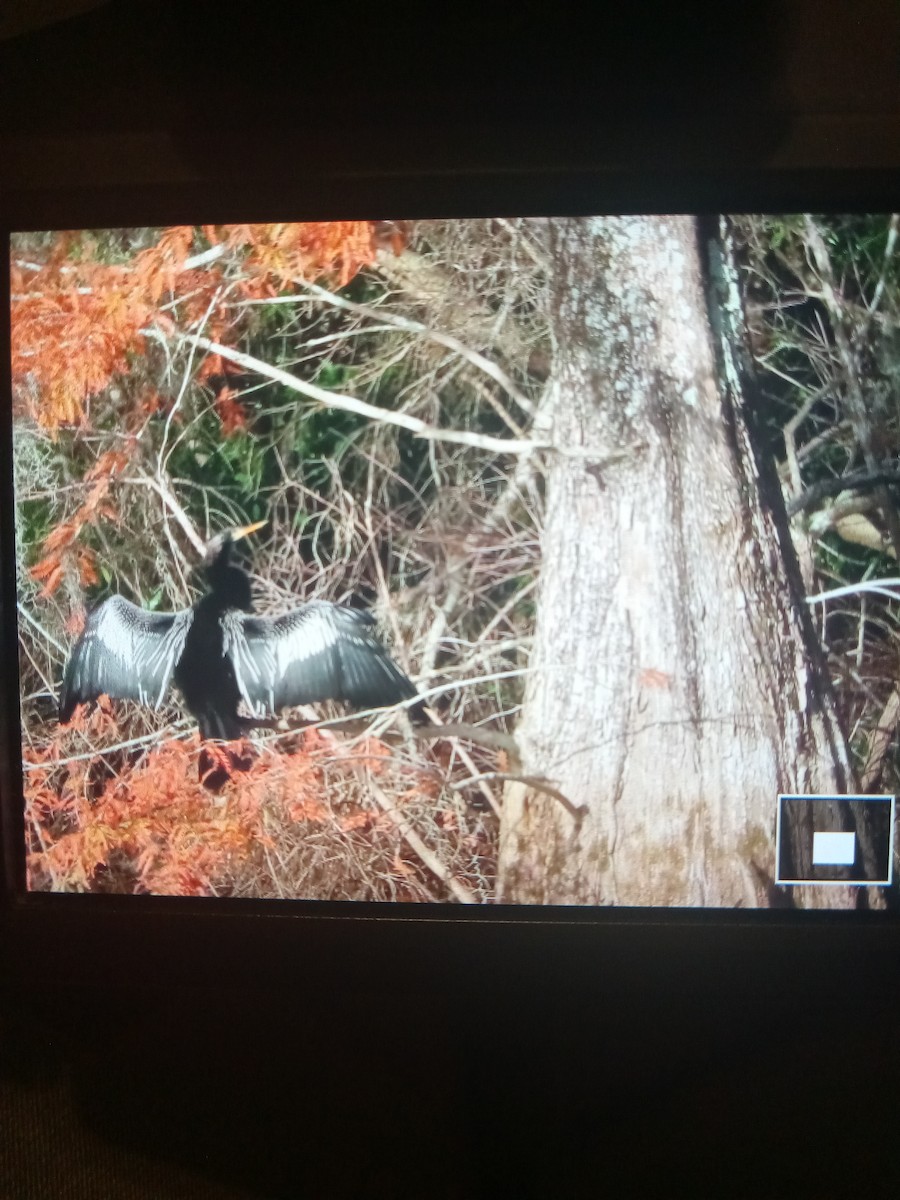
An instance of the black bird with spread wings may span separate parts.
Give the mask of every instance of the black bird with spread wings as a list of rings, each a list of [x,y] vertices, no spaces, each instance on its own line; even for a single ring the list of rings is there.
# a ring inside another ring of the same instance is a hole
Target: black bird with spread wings
[[[209,591],[191,608],[168,614],[147,611],[115,594],[92,611],[66,665],[58,716],[66,724],[79,704],[95,700],[102,694],[158,708],[173,681],[205,739],[236,740],[259,719],[271,718],[282,708],[331,699],[345,701],[359,709],[388,706],[416,697],[417,691],[375,636],[372,616],[362,611],[321,601],[309,602],[280,617],[254,616],[249,576],[231,561],[233,543],[265,525],[264,521],[218,534],[207,546],[204,564]],[[413,719],[423,719],[421,701],[410,709]],[[250,717],[238,713],[242,701]]]

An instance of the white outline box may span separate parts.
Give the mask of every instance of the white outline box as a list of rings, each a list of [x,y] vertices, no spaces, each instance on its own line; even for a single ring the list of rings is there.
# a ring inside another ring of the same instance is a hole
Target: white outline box
[[[775,883],[779,886],[807,886],[882,887],[891,886],[893,879],[896,803],[896,796],[892,794],[865,795],[861,794],[832,794],[779,793],[777,797],[775,853]],[[826,880],[818,879],[783,879],[780,875],[782,818],[782,802],[787,799],[838,801],[882,801],[890,803],[888,843],[888,869],[886,878],[877,880],[845,879]]]
[[[856,858],[856,833],[850,832],[814,831],[813,840],[812,861],[813,865],[835,865],[854,866]]]

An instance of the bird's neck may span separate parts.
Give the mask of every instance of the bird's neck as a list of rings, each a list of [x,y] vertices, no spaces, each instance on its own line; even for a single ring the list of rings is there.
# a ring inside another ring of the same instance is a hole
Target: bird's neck
[[[236,609],[246,612],[252,612],[252,603],[249,579],[240,568],[227,566],[218,563],[206,573],[210,586],[210,591],[201,602],[205,608],[221,612]]]

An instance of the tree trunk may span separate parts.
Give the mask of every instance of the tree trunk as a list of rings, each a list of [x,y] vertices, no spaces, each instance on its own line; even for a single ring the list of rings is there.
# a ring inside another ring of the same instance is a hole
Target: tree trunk
[[[543,778],[583,811],[578,817],[548,792],[521,782],[507,786],[501,832],[500,899],[506,902],[609,905],[756,906],[785,900],[774,887],[776,801],[779,793],[841,792],[849,780],[846,746],[810,655],[780,528],[764,500],[734,364],[716,351],[728,338],[725,309],[707,297],[696,223],[686,216],[564,219],[551,224],[556,279],[552,317],[557,348],[553,382],[553,441],[559,450],[548,456],[542,571],[532,668],[518,734],[524,775]],[[848,906],[855,893],[841,887],[804,890],[804,904]]]

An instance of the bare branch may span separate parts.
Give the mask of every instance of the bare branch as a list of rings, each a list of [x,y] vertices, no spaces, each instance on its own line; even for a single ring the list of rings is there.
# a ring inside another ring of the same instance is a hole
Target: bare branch
[[[271,379],[292,391],[301,394],[325,407],[350,412],[384,424],[394,425],[409,430],[416,436],[428,440],[449,442],[497,453],[507,453],[516,455],[531,454],[537,449],[548,448],[548,443],[525,439],[502,439],[469,431],[441,430],[428,425],[425,421],[405,413],[381,408],[346,394],[327,390],[252,356],[198,335],[181,333],[173,336],[185,344],[217,354],[243,368]],[[141,332],[162,342],[169,340],[161,330],[149,327]]]
[[[878,469],[873,471],[867,468],[846,475],[820,481],[810,487],[787,502],[786,509],[789,517],[813,508],[826,499],[846,491],[865,490],[886,484],[900,484],[900,469]]]
[[[854,427],[854,432],[862,450],[867,468],[875,473],[880,467],[875,450],[873,432],[861,379],[862,375],[858,356],[847,330],[847,319],[844,302],[835,277],[830,255],[820,227],[809,213],[804,215],[804,231],[805,243],[812,263],[818,273],[824,302],[829,313],[836,346],[843,371],[847,410]],[[900,516],[886,487],[880,485],[876,493],[896,556],[900,554]]]
[[[442,639],[449,625],[450,620],[461,598],[463,586],[463,575],[462,570],[465,560],[457,555],[448,561],[445,575],[448,579],[446,594],[442,603],[437,608],[420,657],[420,668],[423,675],[430,675],[433,670]]]
[[[227,247],[225,243],[220,243],[204,251],[198,253],[185,259],[180,268],[183,272],[208,266],[225,255]]]
[[[802,480],[796,446],[796,431],[809,415],[827,388],[821,388],[808,394],[801,406],[787,422],[783,429],[783,434],[791,482],[796,498],[802,490]],[[777,372],[782,378],[786,378],[781,372]],[[800,386],[790,381],[794,387]]]
[[[173,494],[165,479],[154,479],[144,475],[135,477],[123,478],[122,482],[150,487],[155,492],[180,526],[197,552],[202,555],[205,548],[204,540],[199,534],[188,516]]]
[[[17,611],[44,639],[64,656],[67,654],[66,648],[49,633],[28,611],[21,602],[17,602]]]
[[[22,765],[24,771],[50,770],[70,763],[101,758],[114,752],[152,743],[159,743],[163,740],[186,739],[194,734],[189,722],[185,720],[169,727],[167,731],[154,732],[133,738],[98,749],[93,749],[83,753],[56,758],[48,762],[33,762],[24,759]],[[186,726],[181,732],[177,731],[180,724]]]
[[[432,329],[417,321],[386,312],[382,309],[359,304],[338,296],[319,285],[296,278],[293,282],[324,302],[336,307],[359,314],[375,321],[387,323],[398,329],[425,337],[457,353],[497,382],[520,407],[531,416],[534,411],[534,405],[500,367],[482,354],[469,348],[455,337]]]
[[[881,274],[878,280],[869,309],[870,318],[876,314],[885,290],[887,274],[894,252],[898,235],[898,227],[900,227],[900,214],[894,212],[890,217]]]
[[[458,902],[465,904],[477,903],[476,897],[461,883],[451,873],[434,852],[430,850],[399,809],[386,795],[370,775],[365,780],[365,784],[378,805],[397,828],[403,838],[428,869],[446,885]]]
[[[413,736],[418,740],[434,741],[449,738],[462,738],[491,749],[507,753],[513,765],[518,766],[521,762],[521,754],[517,743],[511,735],[495,730],[490,730],[464,723],[456,723],[426,727],[419,727],[413,730]]]
[[[486,781],[519,782],[534,790],[548,795],[557,800],[579,824],[589,811],[587,806],[576,804],[544,777],[518,773],[502,772],[490,772],[457,782],[450,782],[449,786],[456,790],[461,790],[467,787],[479,785]]]
[[[866,593],[879,595],[891,600],[900,600],[900,595],[891,589],[900,589],[900,578],[890,578],[867,582],[857,583],[840,587],[808,597],[806,602],[810,605],[857,594]]]
[[[465,724],[442,724],[439,717],[434,714],[435,725],[431,727],[420,727],[412,730],[413,737],[422,740],[441,740],[451,738],[461,738],[494,749],[503,749],[518,762],[518,748],[513,738],[498,731],[491,731]],[[485,779],[478,784],[479,789],[494,813],[499,819],[501,815],[501,807]],[[475,778],[479,771],[465,746],[461,745],[456,747],[459,757]]]

